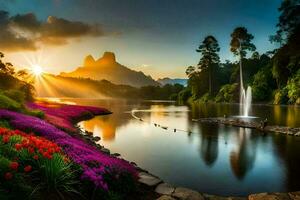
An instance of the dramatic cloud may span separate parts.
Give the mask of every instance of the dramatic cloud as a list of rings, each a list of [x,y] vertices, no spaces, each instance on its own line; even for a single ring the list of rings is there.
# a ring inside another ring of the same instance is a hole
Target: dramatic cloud
[[[70,21],[62,18],[58,18],[54,16],[49,16],[46,22],[39,21],[33,13],[29,13],[21,15],[20,14],[10,17],[8,12],[4,11],[0,11],[0,49],[8,51],[31,50],[37,50],[40,44],[57,45],[62,45],[67,43],[71,39],[86,36],[96,37],[103,36],[104,34],[100,26],[96,24],[92,25],[77,21]]]

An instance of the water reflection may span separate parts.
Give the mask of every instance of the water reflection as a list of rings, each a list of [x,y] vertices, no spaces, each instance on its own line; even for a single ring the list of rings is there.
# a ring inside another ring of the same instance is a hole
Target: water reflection
[[[300,155],[300,138],[269,134],[264,136],[256,130],[195,122],[191,119],[203,117],[214,117],[226,115],[235,115],[239,113],[238,105],[220,104],[194,105],[190,107],[176,105],[168,103],[153,102],[103,101],[77,101],[82,104],[102,106],[114,111],[112,115],[98,117],[80,124],[87,130],[92,131],[103,139],[99,142],[114,152],[120,153],[124,158],[135,162],[140,166],[149,170],[171,184],[193,188],[204,192],[225,195],[244,195],[249,193],[296,190],[300,190]],[[299,126],[299,107],[257,106],[253,107],[251,114],[262,117],[268,116],[270,124],[278,123],[282,125]],[[146,110],[136,113],[143,121],[136,120],[129,114],[132,109]],[[154,123],[169,127],[166,130],[154,125]],[[175,133],[173,128],[178,129]],[[185,132],[179,130],[190,130]]]
[[[239,128],[239,131],[237,145],[239,146],[230,152],[230,158],[231,168],[235,176],[240,180],[244,178],[248,171],[252,169],[254,165],[256,153],[256,138],[258,137],[251,137],[251,129]]]
[[[219,152],[218,145],[218,140],[219,142],[217,135],[211,133],[215,133],[217,132],[211,129],[217,129],[217,126],[211,127],[213,126],[210,126],[204,125],[199,127],[201,131],[201,133],[200,152],[201,157],[206,165],[211,167],[217,159],[218,155],[218,150]]]

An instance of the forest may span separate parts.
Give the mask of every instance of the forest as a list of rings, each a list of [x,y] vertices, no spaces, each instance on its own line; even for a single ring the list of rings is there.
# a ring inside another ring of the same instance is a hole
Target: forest
[[[300,104],[300,13],[299,0],[294,1],[283,1],[279,9],[280,14],[276,28],[278,31],[269,37],[270,42],[274,44],[277,48],[267,52],[259,54],[253,41],[255,35],[251,33],[243,26],[235,28],[231,34],[230,50],[237,59],[237,61],[230,61],[220,62],[219,52],[220,48],[217,39],[212,35],[208,35],[201,43],[196,51],[200,54],[200,59],[197,66],[190,66],[185,70],[188,77],[188,86],[177,95],[180,102],[192,101],[209,102],[238,102],[239,98],[240,70],[240,66],[242,66],[243,81],[244,85],[252,87],[252,93],[253,101],[260,103],[283,104]]]

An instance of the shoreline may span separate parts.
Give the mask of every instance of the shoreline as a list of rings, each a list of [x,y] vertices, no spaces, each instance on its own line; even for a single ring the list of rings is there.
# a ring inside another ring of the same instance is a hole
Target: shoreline
[[[139,187],[143,187],[143,190],[147,190],[151,195],[156,196],[155,199],[160,200],[248,200],[266,200],[264,199],[273,200],[300,200],[300,191],[288,192],[271,192],[255,193],[244,196],[224,196],[209,194],[187,188],[178,186],[175,186],[165,182],[157,176],[152,174],[147,170],[140,168],[136,163],[129,161],[125,159],[118,153],[111,153],[110,150],[96,143],[102,139],[96,136],[96,137],[93,136],[93,132],[89,132],[85,130],[79,129],[78,123],[84,121],[92,119],[97,116],[107,115],[112,114],[112,112],[105,114],[101,114],[90,116],[86,116],[84,119],[76,120],[73,125],[77,128],[79,132],[78,132],[84,140],[96,147],[101,151],[110,155],[110,156],[117,157],[121,159],[125,160],[136,167],[136,169],[139,173]],[[143,199],[148,199],[148,196],[143,196]],[[246,128],[252,128],[250,127],[243,127]],[[224,125],[230,125],[229,123]]]
[[[292,127],[273,125],[266,125],[265,127],[261,127],[261,124],[257,122],[248,122],[244,120],[240,119],[228,118],[201,118],[199,119],[192,119],[193,122],[208,123],[222,124],[224,125],[238,127],[246,128],[255,129],[262,132],[264,134],[268,132],[270,132],[294,136],[300,137],[300,127]]]

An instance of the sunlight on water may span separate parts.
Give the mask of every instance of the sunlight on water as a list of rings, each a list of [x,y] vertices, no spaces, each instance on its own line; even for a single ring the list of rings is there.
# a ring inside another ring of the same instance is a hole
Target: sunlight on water
[[[239,113],[239,104],[200,104],[189,107],[185,106],[176,106],[171,103],[114,101],[80,100],[80,104],[86,104],[106,107],[112,111],[113,115],[102,116],[80,123],[80,126],[89,131],[95,131],[94,135],[101,136],[100,144],[108,148],[113,152],[118,152],[126,159],[136,162],[139,166],[146,169],[172,184],[188,187],[209,193],[227,195],[243,195],[254,192],[277,191],[285,191],[300,187],[298,170],[300,166],[300,159],[297,152],[300,152],[300,138],[295,138],[291,140],[287,136],[269,134],[265,136],[255,130],[225,126],[221,125],[192,122],[192,118],[215,117],[226,115],[235,115]],[[289,118],[292,119],[299,114],[299,108],[289,107],[257,106],[253,104],[252,113],[256,116],[263,118],[277,112],[281,114],[273,114],[277,117],[269,118],[270,123],[279,122],[284,125]],[[173,128],[190,130],[190,132],[174,131]],[[300,126],[300,121],[293,121],[295,126]],[[135,118],[131,116],[131,110],[135,110]],[[168,130],[153,124],[167,126]],[[268,182],[273,184],[264,184]]]

